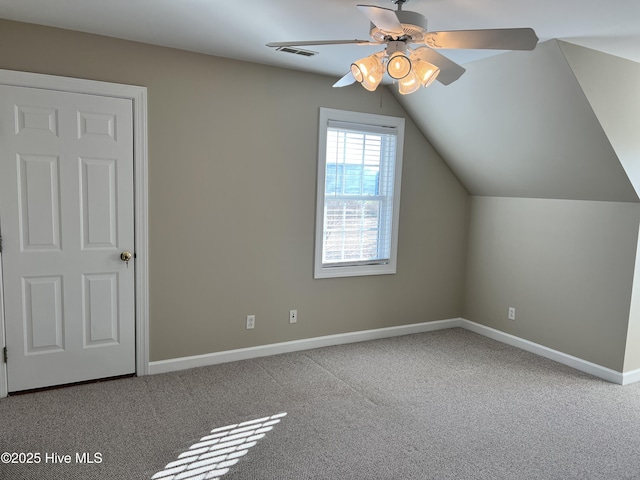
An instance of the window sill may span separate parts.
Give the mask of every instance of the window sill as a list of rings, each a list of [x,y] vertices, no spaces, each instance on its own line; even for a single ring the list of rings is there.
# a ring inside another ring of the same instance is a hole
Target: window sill
[[[340,266],[330,267],[316,266],[314,273],[314,279],[349,277],[394,274],[396,273],[396,266],[393,264],[386,264],[384,265],[371,265],[349,266]]]

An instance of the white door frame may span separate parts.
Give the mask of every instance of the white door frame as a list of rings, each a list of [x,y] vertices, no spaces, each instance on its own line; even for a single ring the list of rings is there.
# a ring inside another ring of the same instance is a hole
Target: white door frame
[[[136,372],[138,376],[148,375],[149,354],[148,315],[149,308],[148,295],[148,160],[147,137],[147,88],[143,87],[57,76],[5,70],[0,69],[0,85],[16,86],[129,99],[133,102],[134,166],[135,250],[135,291]],[[6,346],[4,317],[3,313],[1,268],[0,270],[0,350]],[[4,361],[0,357],[0,398],[8,396],[7,372]]]

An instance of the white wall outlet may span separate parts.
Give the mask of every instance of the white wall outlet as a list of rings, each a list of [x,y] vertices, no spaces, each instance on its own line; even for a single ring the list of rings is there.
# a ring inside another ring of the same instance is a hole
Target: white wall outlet
[[[290,324],[297,323],[298,317],[297,310],[290,310],[289,318],[289,322]]]
[[[247,315],[246,320],[246,329],[254,329],[255,327],[255,315]]]
[[[511,320],[515,320],[515,318],[516,312],[514,307],[509,307],[508,310],[508,319]]]

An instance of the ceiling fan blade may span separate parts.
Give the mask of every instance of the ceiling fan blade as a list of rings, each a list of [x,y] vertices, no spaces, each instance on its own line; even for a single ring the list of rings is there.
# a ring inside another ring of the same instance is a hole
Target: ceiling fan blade
[[[353,76],[351,72],[349,72],[345,75],[332,86],[336,88],[347,86],[352,84],[356,82],[356,80]]]
[[[271,42],[266,44],[267,47],[278,47],[301,46],[308,46],[331,45],[353,44],[362,45],[380,45],[380,42],[373,42],[369,40],[361,40],[355,39],[353,40],[329,40],[307,41],[297,41],[275,42]]]
[[[430,63],[440,68],[440,72],[437,77],[436,80],[445,85],[448,85],[460,78],[460,77],[466,70],[466,69],[452,61],[443,55],[427,47],[417,47],[414,51],[421,59]]]
[[[394,10],[370,5],[357,5],[358,9],[378,28],[385,32],[400,35],[404,34],[401,24]]]
[[[487,49],[510,50],[533,50],[538,42],[538,38],[533,29],[529,28],[515,28],[511,29],[462,30],[458,31],[450,31],[430,32],[425,35],[424,43],[432,48],[453,49]]]

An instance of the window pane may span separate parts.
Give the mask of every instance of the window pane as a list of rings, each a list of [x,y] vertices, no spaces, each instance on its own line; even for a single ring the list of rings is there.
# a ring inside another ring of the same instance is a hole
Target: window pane
[[[398,219],[404,122],[401,118],[320,108],[320,117],[316,227],[315,269],[314,277],[319,278],[345,276],[396,273]]]
[[[380,221],[380,201],[367,200],[327,199],[325,206],[323,263],[330,263],[350,261],[363,261],[382,258],[379,254],[379,247],[378,236]]]
[[[392,201],[393,178],[396,135],[357,131],[353,129],[327,128],[327,148],[325,174],[325,202],[323,256],[323,263],[375,261],[388,259],[391,222],[383,218],[391,213],[391,205],[384,205],[387,200]],[[385,173],[383,186],[387,197],[381,197],[381,168]],[[358,197],[350,201],[349,196]],[[372,197],[370,200],[361,197]]]
[[[325,195],[343,195],[347,194],[358,195],[379,195],[380,169],[376,166],[350,165],[331,163],[327,163],[326,168]]]

